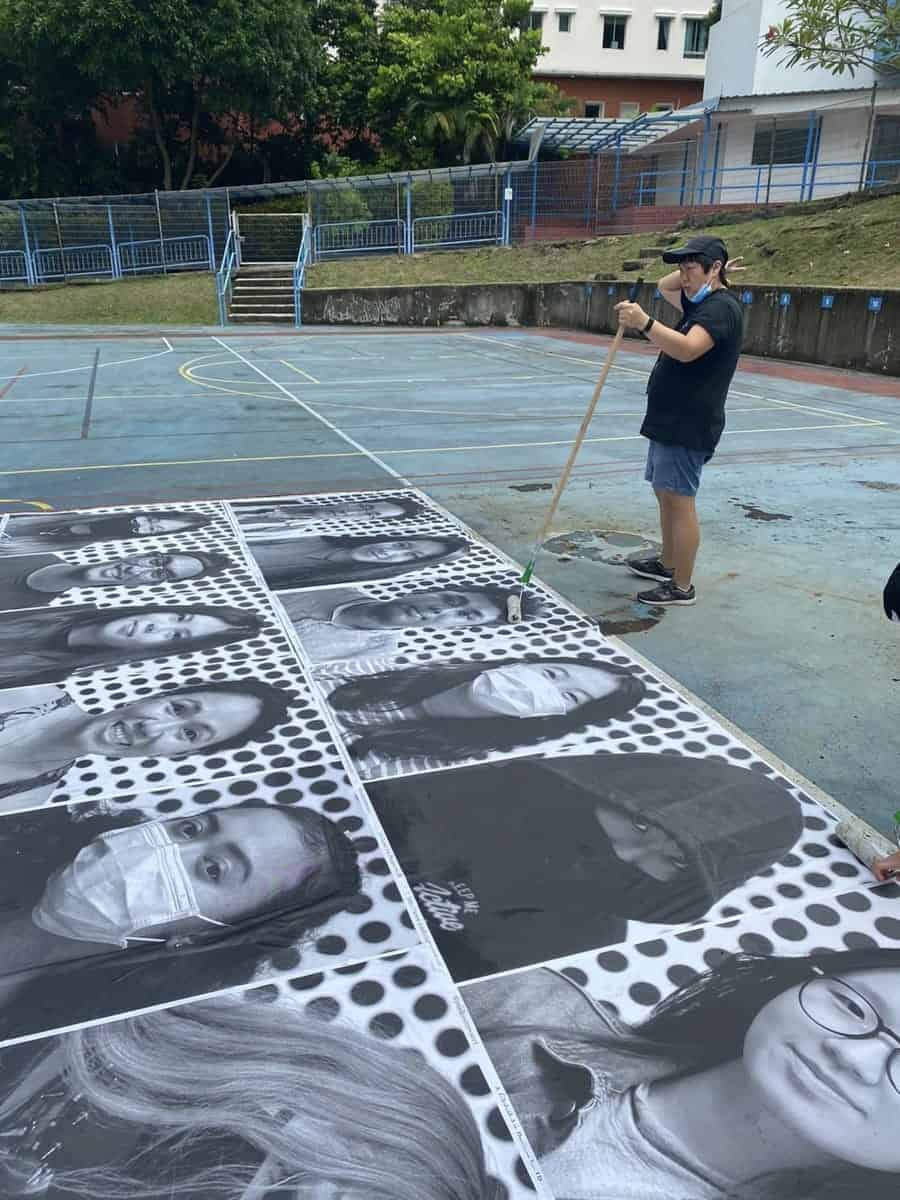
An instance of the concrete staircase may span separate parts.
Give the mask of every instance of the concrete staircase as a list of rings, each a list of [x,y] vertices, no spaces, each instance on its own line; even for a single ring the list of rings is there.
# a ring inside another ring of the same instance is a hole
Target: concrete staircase
[[[263,266],[243,266],[233,279],[232,297],[228,313],[229,322],[234,324],[271,323],[294,324],[293,283],[293,265],[267,264]]]

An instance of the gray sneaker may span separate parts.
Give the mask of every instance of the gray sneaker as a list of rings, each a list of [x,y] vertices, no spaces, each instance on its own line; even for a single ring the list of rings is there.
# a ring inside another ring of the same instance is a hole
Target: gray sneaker
[[[665,566],[657,556],[652,558],[633,559],[626,560],[625,565],[636,575],[661,582],[666,582],[672,580],[674,574],[673,570]]]

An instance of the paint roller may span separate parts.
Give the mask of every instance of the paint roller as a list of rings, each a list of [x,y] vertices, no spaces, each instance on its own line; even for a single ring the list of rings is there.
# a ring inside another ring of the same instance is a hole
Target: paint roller
[[[836,837],[865,865],[872,871],[878,861],[897,854],[897,845],[900,841],[900,836],[895,843],[879,833],[860,818],[852,815],[839,822],[834,831]],[[895,828],[900,835],[900,810],[894,814]]]
[[[563,470],[557,483],[545,518],[531,555],[519,582],[519,591],[511,594],[507,599],[507,620],[511,623],[519,623],[523,620],[522,607],[525,590],[533,574],[538,554],[548,534],[560,500],[585,437],[601,393],[614,360],[624,337],[625,326],[619,325],[602,367],[589,404]],[[630,286],[627,299],[632,302],[636,300],[639,289],[644,280],[640,277]]]

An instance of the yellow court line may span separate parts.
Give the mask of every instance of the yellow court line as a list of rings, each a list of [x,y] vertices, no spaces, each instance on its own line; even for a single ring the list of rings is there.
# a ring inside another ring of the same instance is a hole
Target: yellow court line
[[[170,460],[64,467],[0,470],[0,476],[10,476],[155,467],[212,464],[235,464],[247,462],[293,461],[347,457],[357,457],[442,454],[447,453],[471,453],[477,451],[565,446],[572,444],[570,438],[532,442],[394,449],[380,449],[367,451],[328,452],[294,455],[278,455],[180,460]],[[850,423],[726,431],[724,438],[750,434],[847,428],[866,428],[862,422]],[[642,434],[587,438],[584,441],[597,444],[642,440]]]
[[[279,359],[278,362],[299,374],[314,384],[320,384],[321,381],[309,373],[293,364],[287,360]]]

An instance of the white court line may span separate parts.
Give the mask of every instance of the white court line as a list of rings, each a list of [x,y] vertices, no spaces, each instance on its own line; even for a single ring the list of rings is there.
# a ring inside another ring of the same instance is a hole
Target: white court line
[[[838,410],[821,408],[775,399],[769,396],[730,388],[728,394],[748,399],[760,400],[779,406],[808,411],[821,415],[830,415],[847,417],[859,422],[875,425],[887,425],[887,422],[863,417]],[[515,348],[553,359],[558,359],[599,368],[602,364],[602,359],[588,359],[544,350],[537,347],[516,344]],[[475,340],[500,344],[512,349],[514,343],[486,335],[476,335],[465,333],[460,336]],[[610,369],[637,375],[643,378],[649,378],[650,372],[614,363]],[[498,355],[485,355],[485,357],[499,359]]]
[[[288,361],[283,359],[277,359],[278,362],[299,374],[312,383],[318,385],[322,382],[319,379]]]
[[[94,365],[93,360],[83,366],[65,368],[48,371],[27,372],[21,375],[0,376],[0,382],[10,379],[20,379],[38,377],[93,370]],[[123,360],[117,360],[98,363],[100,369],[137,362],[167,355],[174,352],[171,347],[169,349]]]
[[[406,478],[341,430],[325,417],[290,392],[288,388],[274,379],[238,351],[229,346],[217,336],[213,335],[213,340],[257,373],[268,383],[276,388],[356,450],[364,455],[387,473],[408,486],[412,486]]]
[[[162,460],[56,467],[0,470],[0,476],[10,476],[48,474],[206,464],[237,464],[249,462],[301,461],[311,459],[325,459],[365,457],[374,462],[392,476],[408,486],[413,486],[405,477],[382,461],[377,455],[426,455],[458,452],[470,454],[474,451],[571,445],[571,439],[513,443],[418,448],[367,450],[303,402],[294,401],[356,449],[343,452],[323,452],[289,455],[272,455],[181,460]],[[811,428],[820,429],[863,427],[859,422],[846,425],[787,427],[763,430],[750,429],[726,432],[725,437],[764,432],[803,431]],[[586,438],[584,442],[601,443],[644,440],[640,434],[609,437]]]
[[[174,352],[174,349],[171,344],[167,337],[163,336],[162,339],[167,348],[170,352]]]

